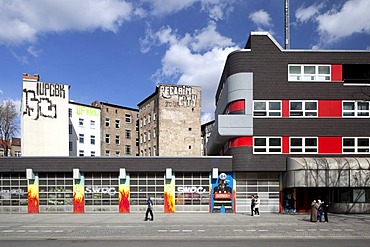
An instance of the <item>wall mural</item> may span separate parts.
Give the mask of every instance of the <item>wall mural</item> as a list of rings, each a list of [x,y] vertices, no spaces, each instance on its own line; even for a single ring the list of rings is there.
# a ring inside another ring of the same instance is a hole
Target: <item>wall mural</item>
[[[122,213],[129,213],[130,211],[130,177],[126,175],[126,179],[119,179],[119,212]]]
[[[53,104],[52,99],[56,97],[65,99],[66,94],[65,89],[65,85],[61,84],[51,83],[46,83],[36,82],[36,90],[23,88],[23,107],[22,114],[30,116],[33,120],[37,120],[41,117],[50,118],[57,118],[57,108],[56,104]]]
[[[39,213],[39,181],[38,174],[35,174],[35,178],[33,179],[28,179],[28,213]]]
[[[73,209],[74,213],[84,213],[84,177],[82,174],[80,179],[73,179]]]
[[[164,180],[165,184],[164,185],[164,212],[167,213],[171,213],[175,212],[175,177],[173,174],[171,178],[169,178],[165,177]]]
[[[212,185],[211,204],[211,208],[212,212],[217,213],[231,213],[235,212],[235,200],[234,202],[236,192],[235,187],[236,187],[235,182],[233,178],[232,173],[221,173],[217,179],[212,179]]]
[[[176,96],[177,97],[173,99],[175,100],[165,102],[165,106],[168,107],[195,107],[197,104],[197,95],[193,88],[189,86],[178,86],[174,85],[172,86],[160,86],[160,96],[165,99],[171,99]]]

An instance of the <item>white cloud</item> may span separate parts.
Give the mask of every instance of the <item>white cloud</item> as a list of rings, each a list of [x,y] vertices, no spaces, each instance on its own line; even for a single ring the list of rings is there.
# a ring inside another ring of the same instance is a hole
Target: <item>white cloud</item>
[[[33,46],[29,46],[27,49],[28,53],[32,55],[32,56],[36,58],[40,56],[39,55],[41,52],[41,50],[35,50],[37,49]]]
[[[154,33],[150,30],[151,37],[156,39],[159,44],[167,44],[168,48],[162,59],[162,67],[153,77],[157,83],[167,83],[197,86],[201,86],[202,90],[202,108],[203,114],[202,121],[209,121],[211,115],[213,120],[215,106],[215,102],[214,98],[223,69],[224,64],[229,53],[241,48],[233,43],[229,38],[221,36],[216,30],[215,24],[212,21],[207,27],[192,34],[186,34],[180,37],[170,27],[165,27]],[[217,39],[210,41],[206,34]],[[212,42],[212,45],[207,45],[206,42]]]
[[[11,1],[0,1],[0,8],[1,13],[0,20],[0,44],[16,45],[25,42],[35,42],[40,34],[48,32],[79,31],[92,31],[96,29],[103,29],[101,30],[116,32],[125,20],[129,20],[132,14],[133,8],[131,4],[124,1],[116,0],[107,0],[103,1],[89,0],[78,1],[74,0],[44,0],[32,1],[15,0]]]
[[[322,43],[332,43],[356,33],[365,33],[370,34],[370,17],[369,13],[370,5],[370,0],[349,0],[344,4],[340,10],[333,9],[329,11],[324,14],[318,16],[316,19],[318,23],[318,31],[321,37]]]
[[[268,27],[272,26],[272,20],[269,14],[265,11],[261,9],[261,10],[256,11],[252,13],[249,15],[249,19],[256,24],[259,28],[264,27]]]
[[[155,16],[161,16],[171,14],[177,12],[181,10],[189,7],[193,4],[199,0],[144,0],[144,2],[148,2],[151,6],[151,14]]]
[[[304,23],[312,19],[320,13],[320,11],[324,6],[324,4],[323,3],[319,4],[315,4],[311,6],[305,8],[302,6],[296,10],[295,16],[298,22],[300,22]]]

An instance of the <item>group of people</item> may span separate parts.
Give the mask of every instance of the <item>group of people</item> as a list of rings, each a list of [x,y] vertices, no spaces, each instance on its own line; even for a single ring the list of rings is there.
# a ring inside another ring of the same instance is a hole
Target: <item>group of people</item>
[[[258,196],[259,195],[252,195],[251,202],[251,216],[260,216],[259,210],[260,200]]]
[[[328,221],[328,212],[329,204],[324,202],[325,201],[317,200],[313,200],[311,204],[311,216],[310,218],[311,222],[318,222],[316,221],[322,222],[322,216],[324,216],[324,222],[327,223]]]

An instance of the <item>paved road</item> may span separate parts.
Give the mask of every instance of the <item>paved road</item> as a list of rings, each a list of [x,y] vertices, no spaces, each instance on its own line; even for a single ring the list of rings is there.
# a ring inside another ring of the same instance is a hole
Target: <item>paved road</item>
[[[183,213],[167,214],[155,214],[155,221],[143,222],[143,214],[130,213],[132,214],[0,214],[0,243],[5,243],[4,240],[61,240],[65,241],[118,240],[131,240],[140,241],[153,240],[158,241],[165,240],[208,241],[206,240],[221,241],[230,240],[243,242],[247,239],[311,239],[354,240],[363,241],[370,244],[370,215],[329,215],[329,223],[310,223],[308,214],[263,214],[259,217],[252,217],[246,214],[213,214],[197,213],[187,214]]]

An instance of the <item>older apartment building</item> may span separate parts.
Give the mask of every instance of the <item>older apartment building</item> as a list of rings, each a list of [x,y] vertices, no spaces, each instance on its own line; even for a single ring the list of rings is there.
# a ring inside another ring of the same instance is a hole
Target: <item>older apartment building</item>
[[[159,84],[156,88],[155,92],[138,104],[139,110],[139,126],[140,156],[201,156],[201,88],[193,86],[173,85]]]

